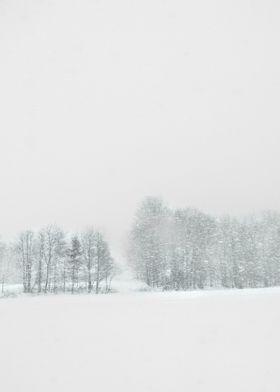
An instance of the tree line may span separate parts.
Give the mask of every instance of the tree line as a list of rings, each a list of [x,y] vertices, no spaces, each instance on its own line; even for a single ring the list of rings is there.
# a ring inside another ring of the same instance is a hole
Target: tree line
[[[137,279],[144,281],[149,287],[167,290],[183,290],[213,288],[235,288],[280,286],[280,214],[272,211],[240,218],[227,216],[215,217],[193,208],[169,209],[160,198],[147,197],[139,206],[129,236],[127,251],[127,260]],[[70,236],[57,226],[49,225],[36,232],[31,230],[23,231],[10,245],[0,241],[0,292],[4,292],[5,285],[17,283],[22,284],[24,293],[79,292],[97,293],[110,291],[112,279],[117,272],[117,268],[111,255],[108,243],[100,232],[90,228],[81,233]]]
[[[280,214],[276,212],[265,212],[259,215],[237,218],[227,216],[218,218],[204,213],[196,209],[189,208],[172,210],[166,206],[161,199],[149,197],[145,199],[138,209],[130,234],[127,253],[129,263],[138,278],[145,281],[151,287],[169,290],[182,290],[225,287],[224,288],[264,287],[280,285]]]
[[[68,238],[63,230],[57,226],[53,225],[49,225],[36,232],[29,230],[23,231],[14,242],[10,244],[0,243],[0,268],[1,290],[3,293],[6,283],[22,283],[24,293],[71,292],[71,293],[87,291],[89,293],[94,292],[97,294],[101,291],[110,291],[112,278],[116,272],[116,268],[108,245],[103,236],[100,232],[90,228],[84,231],[80,234],[76,234]]]

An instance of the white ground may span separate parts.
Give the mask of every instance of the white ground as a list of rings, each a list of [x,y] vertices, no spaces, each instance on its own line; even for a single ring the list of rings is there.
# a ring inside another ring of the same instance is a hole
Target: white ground
[[[280,350],[280,289],[186,293],[140,293],[91,296],[72,296],[23,297],[0,300],[0,390],[4,392],[63,392],[82,391],[105,392],[171,392],[175,391],[190,392],[280,392],[279,356]]]

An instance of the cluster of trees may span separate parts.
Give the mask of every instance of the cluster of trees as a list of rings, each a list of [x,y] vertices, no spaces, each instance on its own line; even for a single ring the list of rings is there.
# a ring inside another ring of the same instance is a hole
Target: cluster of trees
[[[145,199],[138,209],[129,238],[128,261],[138,279],[142,280],[151,287],[169,290],[180,290],[226,287],[227,288],[263,287],[280,285],[280,214],[276,212],[268,212],[244,218],[223,217],[217,218],[191,208],[172,210],[165,205],[161,199],[149,197]],[[91,292],[110,291],[111,281],[117,270],[110,253],[109,247],[101,233],[91,228],[69,238],[58,226],[47,226],[37,232],[25,231],[20,234],[15,242],[7,245],[0,241],[0,291],[4,291],[6,283],[22,283],[24,292],[29,293],[65,292],[69,291],[73,293],[83,291]]]
[[[229,217],[215,218],[195,209],[186,208],[173,211],[165,206],[161,199],[149,197],[140,205],[130,234],[128,250],[128,260],[138,278],[144,280],[149,286],[174,290],[202,289],[206,287],[244,288],[249,287],[264,287],[280,285],[280,214],[275,212],[266,212],[256,216],[252,216],[240,219]]]
[[[29,230],[21,233],[15,242],[9,245],[0,244],[0,274],[1,290],[3,293],[5,283],[10,283],[21,282],[25,293],[35,292],[39,293],[75,291],[85,291],[99,293],[102,285],[102,290],[109,291],[111,286],[111,281],[115,271],[114,263],[107,243],[104,239],[101,233],[91,228],[87,229],[79,235],[75,235],[70,238],[67,237],[63,230],[56,226],[51,225],[43,228],[37,233]]]

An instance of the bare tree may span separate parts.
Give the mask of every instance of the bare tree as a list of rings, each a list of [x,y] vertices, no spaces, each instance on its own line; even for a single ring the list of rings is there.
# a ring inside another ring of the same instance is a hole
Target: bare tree
[[[45,294],[50,288],[51,280],[51,273],[53,273],[53,284],[54,290],[56,290],[57,280],[58,267],[57,263],[60,261],[63,256],[63,251],[65,244],[64,238],[65,236],[62,230],[56,226],[51,225],[42,229],[39,234],[39,239],[40,245],[39,244],[40,253],[40,260],[44,260],[45,268],[45,277],[44,290]]]
[[[93,228],[89,228],[81,234],[82,254],[83,260],[86,267],[87,275],[87,289],[88,293],[92,293],[93,283],[93,271],[95,263],[96,255],[97,251],[96,242],[96,233]]]
[[[30,293],[32,290],[32,270],[34,259],[34,235],[33,231],[28,230],[21,233],[16,243],[15,249],[19,259],[22,270],[22,281],[25,294],[26,293]]]
[[[81,246],[80,242],[77,236],[74,236],[71,241],[71,246],[68,250],[68,255],[69,259],[68,260],[70,265],[71,271],[71,292],[73,295],[74,291],[75,283],[77,282],[78,278],[78,272],[80,268],[81,264],[81,254],[82,256]]]
[[[101,281],[106,280],[107,282],[107,289],[108,287],[109,277],[113,269],[113,260],[110,253],[109,248],[107,243],[100,232],[96,232],[96,275],[95,281],[96,279],[95,291],[97,295],[99,293],[100,285]]]

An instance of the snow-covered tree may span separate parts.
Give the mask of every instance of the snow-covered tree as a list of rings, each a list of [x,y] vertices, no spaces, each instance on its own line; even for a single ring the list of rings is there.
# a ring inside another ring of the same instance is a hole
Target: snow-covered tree
[[[149,197],[145,199],[138,209],[132,230],[130,234],[129,255],[129,259],[136,272],[138,278],[143,280],[149,285],[153,287],[160,287],[165,284],[166,276],[166,263],[167,252],[166,250],[167,244],[168,220],[169,212],[161,200],[161,199]]]
[[[248,287],[258,287],[280,285],[280,214],[273,212],[267,212],[257,216],[251,216],[239,219],[230,217],[215,218],[198,210],[188,208],[172,211],[165,206],[161,199],[149,197],[145,199],[138,209],[129,239],[128,256],[129,263],[134,270],[136,277],[143,280],[152,287],[159,287],[163,289],[182,290],[209,287],[241,288]]]
[[[21,233],[16,243],[14,248],[16,253],[18,257],[18,261],[22,272],[22,278],[23,288],[25,293],[29,293],[32,291],[33,277],[33,269],[35,253],[34,252],[34,234],[32,230],[28,230]]]
[[[81,248],[81,244],[77,236],[74,236],[71,240],[71,245],[67,252],[69,265],[70,265],[71,277],[71,292],[73,295],[75,287],[76,286],[74,285],[78,283],[78,274],[81,267],[81,262],[82,264],[81,258],[82,252]]]

